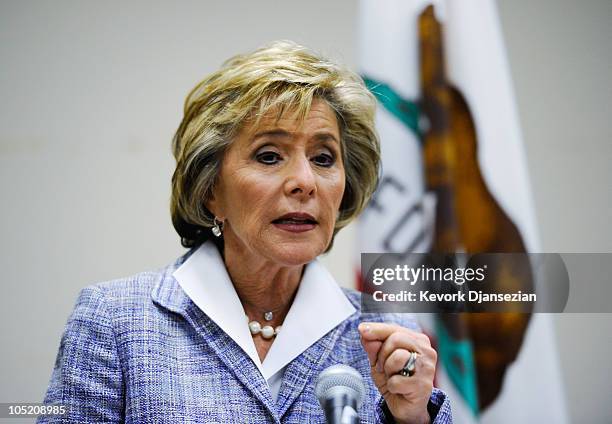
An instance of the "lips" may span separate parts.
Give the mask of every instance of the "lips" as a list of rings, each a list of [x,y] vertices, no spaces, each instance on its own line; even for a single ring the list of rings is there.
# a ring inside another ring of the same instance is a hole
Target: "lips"
[[[295,212],[293,213],[289,213],[282,216],[272,221],[273,224],[296,225],[315,225],[318,223],[315,218],[311,215],[307,213],[299,212]]]
[[[285,231],[296,234],[310,231],[316,228],[318,223],[311,214],[296,212],[292,213],[286,214],[272,221],[272,224],[279,229]]]

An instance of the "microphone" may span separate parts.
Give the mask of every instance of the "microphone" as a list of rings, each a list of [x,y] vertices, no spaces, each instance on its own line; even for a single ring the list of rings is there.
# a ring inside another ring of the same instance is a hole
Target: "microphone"
[[[317,379],[315,387],[315,394],[325,414],[327,424],[353,424],[359,422],[358,411],[365,395],[365,386],[361,374],[356,370],[348,365],[338,364],[327,368],[320,373]]]

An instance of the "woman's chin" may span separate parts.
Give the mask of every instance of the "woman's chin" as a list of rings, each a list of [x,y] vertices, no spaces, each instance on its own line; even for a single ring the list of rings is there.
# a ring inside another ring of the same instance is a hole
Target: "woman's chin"
[[[312,261],[324,251],[326,246],[321,243],[314,243],[296,242],[289,242],[281,243],[271,246],[269,258],[276,262],[285,266],[294,266],[307,264]]]

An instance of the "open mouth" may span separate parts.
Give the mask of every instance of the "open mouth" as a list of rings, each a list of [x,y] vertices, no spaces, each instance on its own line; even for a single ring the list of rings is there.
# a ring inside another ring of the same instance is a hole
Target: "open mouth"
[[[306,231],[311,229],[315,227],[318,223],[315,218],[308,214],[304,213],[291,213],[282,216],[272,221],[272,223],[281,228],[290,231]]]

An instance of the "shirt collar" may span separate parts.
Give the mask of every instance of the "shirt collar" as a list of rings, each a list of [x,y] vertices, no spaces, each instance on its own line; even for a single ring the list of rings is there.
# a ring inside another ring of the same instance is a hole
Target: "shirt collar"
[[[329,272],[316,260],[307,265],[292,305],[283,323],[281,332],[277,335],[262,365],[259,358],[246,321],[244,310],[228,274],[220,254],[213,243],[208,242],[201,245],[173,274],[183,290],[196,305],[242,348],[258,367],[266,380],[270,378],[322,337],[355,312],[355,308],[346,297]]]

